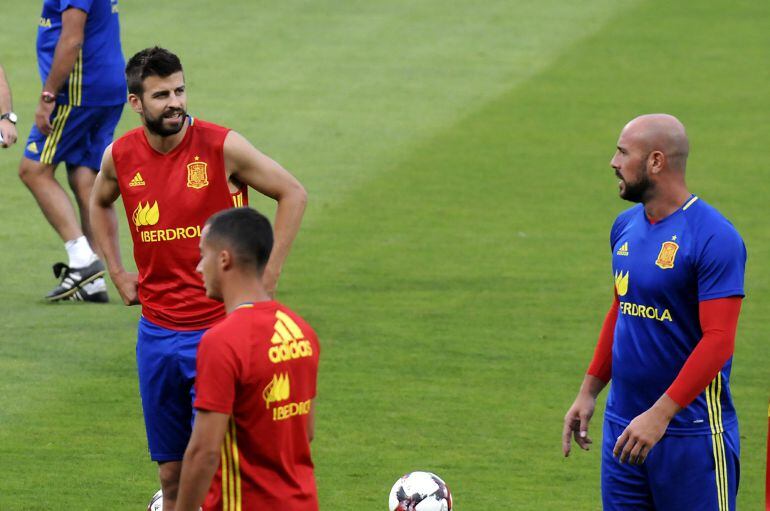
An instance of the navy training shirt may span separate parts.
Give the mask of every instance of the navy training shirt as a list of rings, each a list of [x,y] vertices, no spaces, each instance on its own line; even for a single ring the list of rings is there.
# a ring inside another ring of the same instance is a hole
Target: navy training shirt
[[[127,92],[124,70],[125,62],[122,52],[118,12],[118,0],[44,0],[43,7],[38,29],[37,44],[38,69],[44,84],[52,67],[55,48],[62,32],[62,13],[69,8],[77,8],[87,13],[83,46],[73,69],[63,87],[57,92],[57,104],[70,104],[74,106],[106,106],[123,104],[126,100]]]
[[[612,383],[606,409],[607,419],[625,426],[634,418],[651,407],[672,383],[702,336],[699,318],[699,301],[744,295],[745,244],[733,225],[713,207],[693,195],[680,209],[654,224],[650,223],[641,204],[619,214],[611,230],[612,266],[615,288],[620,302],[612,350]],[[667,434],[690,434],[719,433],[737,421],[729,386],[732,357],[705,390],[689,405],[678,413],[669,424]]]

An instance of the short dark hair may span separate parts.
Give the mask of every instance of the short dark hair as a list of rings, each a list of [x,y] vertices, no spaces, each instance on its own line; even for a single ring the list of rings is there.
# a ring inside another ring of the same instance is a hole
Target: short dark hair
[[[143,80],[150,76],[157,76],[163,78],[167,77],[177,72],[183,71],[181,62],[177,56],[171,52],[161,47],[155,46],[140,51],[130,58],[126,66],[125,71],[129,93],[141,96],[143,92]]]
[[[246,268],[252,267],[261,275],[269,258],[273,244],[273,233],[271,225],[267,218],[252,208],[240,207],[221,211],[210,217],[206,223],[209,228],[206,237],[207,241],[222,248],[226,247],[231,250],[237,265]]]

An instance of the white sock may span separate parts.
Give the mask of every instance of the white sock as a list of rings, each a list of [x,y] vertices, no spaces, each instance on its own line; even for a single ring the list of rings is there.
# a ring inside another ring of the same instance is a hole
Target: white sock
[[[88,266],[98,258],[91,248],[85,236],[81,236],[75,239],[65,242],[65,246],[69,259],[69,268],[80,268]]]

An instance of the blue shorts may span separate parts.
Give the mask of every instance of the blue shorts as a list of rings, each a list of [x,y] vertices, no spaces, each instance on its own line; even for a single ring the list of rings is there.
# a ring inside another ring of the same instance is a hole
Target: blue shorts
[[[620,464],[612,453],[616,441],[625,428],[620,425],[605,419],[603,432],[601,481],[603,506],[604,511],[622,510],[627,511],[680,511],[685,510],[712,511],[731,511],[736,509],[736,498],[740,473],[739,462],[739,434],[737,424],[723,433],[714,435],[706,434],[686,436],[665,435],[653,448],[642,465]]]
[[[178,331],[163,328],[141,317],[139,322],[136,352],[140,391],[150,454],[153,461],[161,462],[182,460],[192,429],[193,418],[194,384],[197,348],[201,337],[206,330]]]
[[[66,161],[68,168],[84,166],[98,171],[104,150],[112,141],[115,129],[121,117],[123,105],[90,107],[84,106],[57,105],[51,117],[53,131],[47,137],[40,132],[36,125],[32,126],[25,149],[24,157],[42,163],[55,165]]]

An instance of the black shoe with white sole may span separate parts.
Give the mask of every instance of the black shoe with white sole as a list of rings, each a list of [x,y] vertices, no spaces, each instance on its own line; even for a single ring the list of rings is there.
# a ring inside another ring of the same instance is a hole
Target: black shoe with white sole
[[[71,268],[63,263],[56,263],[53,267],[54,276],[61,279],[59,285],[46,295],[45,299],[52,302],[69,298],[77,292],[84,285],[94,281],[99,278],[104,276],[105,268],[102,262],[97,259],[88,266],[79,268]]]
[[[83,285],[65,300],[101,303],[109,303],[109,298],[105,281],[103,277],[101,277],[91,282]]]

